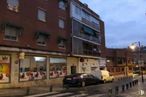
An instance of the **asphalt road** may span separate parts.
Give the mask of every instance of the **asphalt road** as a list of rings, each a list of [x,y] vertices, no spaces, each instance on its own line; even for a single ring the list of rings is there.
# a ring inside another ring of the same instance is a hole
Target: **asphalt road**
[[[130,96],[127,94],[130,94],[126,91],[135,91],[135,88],[141,84],[131,83],[137,80],[136,79],[128,78],[124,78],[119,80],[118,80],[114,82],[110,83],[103,84],[90,86],[84,87],[82,87],[78,88],[80,87],[74,88],[64,89],[61,91],[56,92],[52,92],[41,94],[34,95],[30,96],[25,96],[28,97],[110,97],[108,96],[115,97],[134,97],[134,96]],[[125,86],[124,88],[123,90],[123,86]],[[125,96],[126,94],[129,96]],[[140,97],[143,97],[141,95]],[[140,96],[136,96],[137,97],[138,97]],[[144,97],[146,97],[145,95]],[[136,92],[137,94],[137,91]]]

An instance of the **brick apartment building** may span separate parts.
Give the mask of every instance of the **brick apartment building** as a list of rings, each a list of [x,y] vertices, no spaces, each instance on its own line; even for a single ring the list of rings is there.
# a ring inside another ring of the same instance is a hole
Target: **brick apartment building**
[[[127,49],[117,48],[113,49],[115,48],[107,48],[106,52],[107,66],[106,64],[107,69],[110,73],[112,75],[119,77],[124,76],[128,76],[132,75],[133,71],[133,68],[137,65],[135,64],[134,63],[133,51],[132,53],[131,51]]]
[[[118,77],[119,76],[125,76],[129,75],[128,76],[133,74],[134,73],[140,73],[140,69],[145,75],[146,73],[146,48],[145,46],[140,48],[140,52],[139,54],[139,49],[137,49],[134,51],[133,51],[129,48],[130,49],[116,48],[107,48],[106,53],[106,61],[107,59],[106,65],[107,69],[110,73],[110,74]]]
[[[78,72],[83,72],[90,73],[94,70],[99,69],[99,65],[105,65],[105,46],[104,27],[104,23],[96,13],[89,9],[87,5],[82,3],[77,0],[28,0],[0,0],[0,84],[0,88],[11,87],[20,87],[51,84],[61,83],[60,79],[67,74]]]

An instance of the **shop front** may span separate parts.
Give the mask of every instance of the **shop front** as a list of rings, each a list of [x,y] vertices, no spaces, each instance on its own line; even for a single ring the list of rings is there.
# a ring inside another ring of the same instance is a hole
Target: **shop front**
[[[66,74],[67,76],[67,69],[66,58],[58,57],[50,57],[50,61],[49,72],[49,77],[50,79],[55,78],[61,78],[65,76]]]
[[[67,57],[67,64],[68,74],[79,73],[91,73],[95,71],[100,69],[99,66],[99,59],[95,58],[89,58],[85,57],[87,58],[81,57]]]
[[[37,86],[48,85],[53,84],[62,83],[62,80],[59,79],[62,79],[66,74],[67,76],[67,69],[66,58],[63,54],[61,55],[55,55],[44,52],[43,53],[37,52],[32,51],[32,52],[23,51],[23,55],[25,56],[20,56],[22,52],[18,51],[16,51],[17,49],[14,51],[0,51],[0,88],[20,87]],[[55,56],[57,57],[54,57]]]
[[[22,60],[20,60],[19,71],[19,79],[20,83],[22,81],[27,81],[40,80],[47,79],[47,57],[36,55],[34,56],[24,56],[26,57]]]
[[[4,54],[2,55],[0,55],[0,83],[9,83],[10,81],[10,70],[11,66],[10,59],[10,55]]]
[[[98,59],[85,58],[81,59],[80,57],[79,66],[79,71],[82,73],[91,73],[97,70],[99,70],[99,63]]]

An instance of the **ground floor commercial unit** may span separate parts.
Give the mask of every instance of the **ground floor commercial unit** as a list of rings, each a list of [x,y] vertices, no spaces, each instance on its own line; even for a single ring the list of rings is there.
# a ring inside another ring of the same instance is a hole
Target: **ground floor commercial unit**
[[[0,47],[0,88],[19,87],[37,86],[46,85],[58,85],[62,84],[62,80],[64,76],[68,74],[79,73],[91,73],[96,70],[99,69],[99,59],[101,58],[87,58],[89,57],[84,58],[82,57],[68,56],[64,54],[60,53],[50,52],[52,53],[48,52],[41,51],[15,48],[4,47]]]
[[[67,66],[68,74],[79,73],[92,73],[98,70],[100,70],[100,68],[101,58],[93,57],[78,56],[73,56],[71,57],[67,57]]]
[[[67,60],[66,56],[64,54],[58,53],[50,53],[48,52],[24,49],[14,48],[4,47],[0,47],[0,88],[17,87],[38,86],[36,85],[47,85],[59,83],[60,79],[62,79],[67,73],[67,63],[66,65]]]
[[[127,67],[124,63],[123,65],[118,66],[114,66],[110,65],[112,66],[107,66],[107,70],[111,73],[110,74],[116,77],[120,77],[131,76],[133,75],[133,67],[135,66],[131,65],[127,65]]]

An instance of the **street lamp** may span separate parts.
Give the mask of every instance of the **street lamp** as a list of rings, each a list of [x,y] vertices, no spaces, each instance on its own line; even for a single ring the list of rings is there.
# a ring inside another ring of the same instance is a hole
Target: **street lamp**
[[[141,76],[142,82],[144,82],[143,73],[141,63],[141,45],[140,41],[133,43],[128,47],[134,51],[137,49],[138,49],[138,61],[139,69]]]

